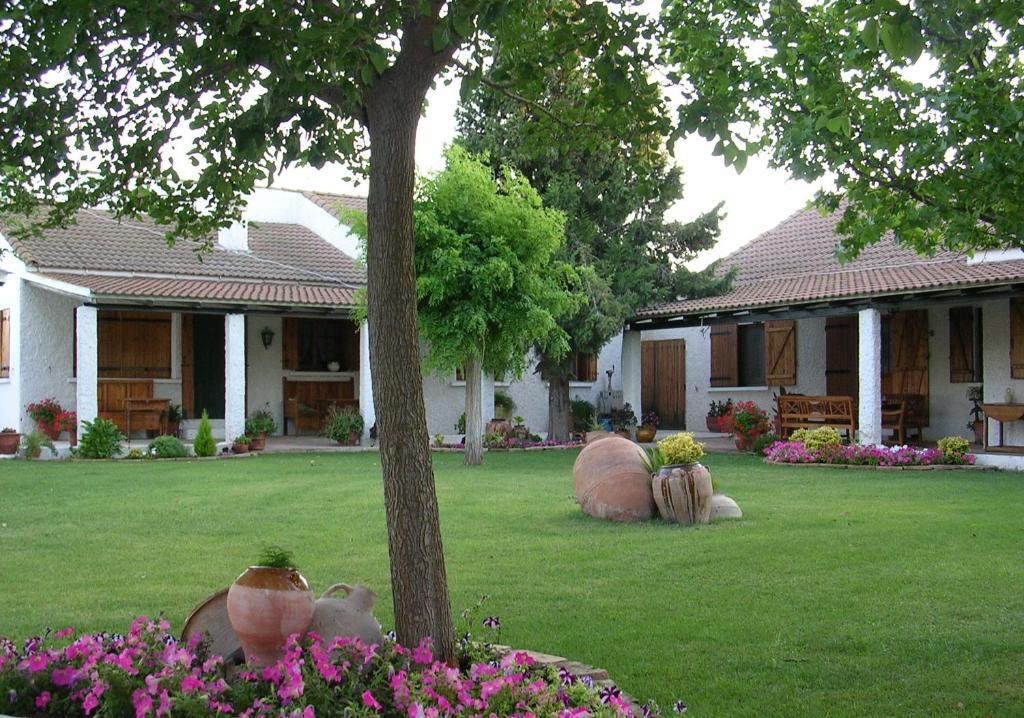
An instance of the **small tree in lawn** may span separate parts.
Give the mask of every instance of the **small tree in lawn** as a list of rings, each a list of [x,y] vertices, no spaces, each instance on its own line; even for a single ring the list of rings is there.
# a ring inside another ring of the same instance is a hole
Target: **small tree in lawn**
[[[207,412],[204,408],[201,415],[201,418],[193,444],[193,449],[196,455],[200,457],[208,457],[213,456],[216,452],[216,443],[213,437],[211,423]]]
[[[530,347],[536,344],[557,357],[568,352],[567,335],[558,327],[557,318],[575,307],[577,299],[572,290],[576,275],[568,265],[552,260],[564,238],[564,217],[560,212],[541,207],[541,200],[524,177],[503,166],[496,177],[487,165],[457,146],[446,151],[446,169],[423,183],[415,211],[415,232],[419,327],[429,346],[427,367],[444,373],[463,367],[466,384],[466,464],[474,465],[482,463],[481,378],[483,371],[521,377]]]

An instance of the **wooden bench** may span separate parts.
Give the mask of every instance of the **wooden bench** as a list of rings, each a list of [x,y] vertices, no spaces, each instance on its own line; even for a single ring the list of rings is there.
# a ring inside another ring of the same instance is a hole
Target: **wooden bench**
[[[131,431],[166,432],[166,414],[171,400],[154,398],[154,384],[152,380],[139,379],[125,380],[112,380],[102,379],[97,383],[99,416],[113,421],[125,436],[130,438]]]
[[[906,444],[908,439],[908,430],[912,428],[916,429],[916,436],[915,441],[919,443],[923,440],[923,428],[926,422],[924,409],[925,403],[925,396],[917,394],[891,394],[882,396],[882,429],[893,431],[893,439],[901,445]]]
[[[846,434],[847,442],[855,439],[856,421],[853,398],[848,396],[810,396],[786,394],[777,397],[777,409],[779,418],[781,438],[788,438],[789,434],[798,429],[815,429],[823,427],[831,427]]]
[[[288,435],[288,424],[290,419],[295,435],[304,429],[311,429],[318,432],[322,430],[325,421],[332,406],[353,406],[358,408],[358,401],[354,397],[354,383],[351,378],[340,380],[301,380],[284,378],[283,383],[284,424],[283,429],[284,435]]]

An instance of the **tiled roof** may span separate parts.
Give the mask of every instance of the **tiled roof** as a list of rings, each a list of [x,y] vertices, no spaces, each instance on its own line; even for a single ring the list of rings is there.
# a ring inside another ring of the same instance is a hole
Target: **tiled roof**
[[[731,292],[715,297],[670,302],[637,311],[636,319],[706,314],[721,311],[767,308],[834,300],[897,294],[918,291],[1024,282],[1024,260],[967,264],[965,257],[943,250],[928,258],[898,246],[891,236],[864,250],[858,258],[841,265],[833,253],[839,239],[834,230],[841,214],[822,215],[817,210],[801,210],[720,262],[720,272],[736,267],[738,273]]]
[[[272,283],[232,280],[163,278],[140,276],[119,276],[48,272],[43,276],[89,289],[99,298],[123,298],[188,300],[261,305],[354,307],[354,289],[344,287],[304,284]]]
[[[366,197],[351,195],[346,195],[318,192],[304,191],[302,193],[305,197],[332,214],[337,214],[339,209],[350,209],[359,211],[365,214],[367,211],[367,202]]]

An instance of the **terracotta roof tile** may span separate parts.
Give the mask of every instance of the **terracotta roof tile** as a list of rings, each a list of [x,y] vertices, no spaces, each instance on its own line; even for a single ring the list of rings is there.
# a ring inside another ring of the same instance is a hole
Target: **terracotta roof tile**
[[[338,215],[338,209],[350,209],[359,211],[365,214],[367,211],[366,197],[351,195],[346,195],[318,192],[304,191],[302,193],[305,197],[332,214]]]

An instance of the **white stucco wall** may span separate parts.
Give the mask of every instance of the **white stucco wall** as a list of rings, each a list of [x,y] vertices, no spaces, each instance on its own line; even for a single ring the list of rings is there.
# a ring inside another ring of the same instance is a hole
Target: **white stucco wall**
[[[73,370],[72,340],[75,308],[82,302],[72,298],[44,290],[22,281],[19,353],[17,361],[21,386],[20,417],[22,430],[32,430],[34,425],[24,410],[26,404],[53,396],[65,409],[76,407],[76,385],[72,378]]]
[[[1010,365],[1009,298],[987,301],[983,305],[983,327],[985,340],[983,353],[984,373],[984,396],[986,402],[1001,403],[1006,401],[1006,393],[1008,389],[1012,392],[1014,402],[1024,403],[1024,380],[1010,378]],[[1004,442],[1012,444],[1024,444],[1024,422],[1005,424],[1007,433]],[[993,421],[989,440],[995,442],[998,438],[998,429]],[[966,424],[968,402],[964,399],[963,423]],[[966,385],[956,385],[966,391]]]
[[[4,285],[0,287],[0,309],[9,309],[11,321],[10,334],[10,378],[0,378],[0,428],[11,427],[20,431],[24,428],[21,421],[23,402],[21,396],[19,380],[23,371],[23,366],[20,360],[21,328],[21,296],[23,289],[22,282],[19,276],[12,273],[6,277]],[[13,267],[13,261],[8,252],[0,260],[0,268],[10,271]],[[7,247],[0,239],[0,247]]]

